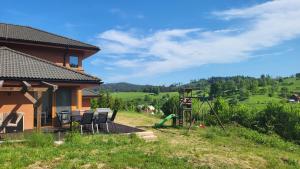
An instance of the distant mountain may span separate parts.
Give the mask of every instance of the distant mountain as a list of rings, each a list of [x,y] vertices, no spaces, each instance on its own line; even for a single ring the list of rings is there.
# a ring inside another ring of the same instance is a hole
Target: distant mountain
[[[91,88],[96,92],[100,91],[99,90],[103,91],[118,92],[145,92],[149,93],[166,92],[177,91],[177,87],[176,85],[164,86],[146,85],[140,85],[123,82],[119,82],[121,83],[109,83],[100,85],[100,87]]]
[[[238,89],[249,90],[257,90],[263,87],[278,86],[278,83],[286,83],[290,85],[290,86],[297,82],[297,90],[293,88],[292,92],[293,91],[298,91],[300,87],[299,88],[298,80],[300,83],[300,73],[298,73],[289,77],[279,77],[273,78],[268,75],[262,75],[259,77],[240,76],[220,77],[212,77],[205,79],[191,80],[188,84],[175,83],[168,86],[143,85],[140,85],[123,82],[117,83],[113,83],[103,84],[98,87],[91,89],[97,92],[101,91],[120,92],[139,92],[154,93],[156,94],[160,92],[173,92],[178,91],[179,88],[190,88],[207,91],[221,93],[224,91],[234,91]],[[216,89],[215,91],[210,89]]]
[[[140,85],[123,82],[119,82],[121,83],[113,83],[103,84],[100,86],[100,90],[107,90],[113,92],[135,92],[142,91],[146,88],[149,88],[154,87],[156,86],[148,85]]]

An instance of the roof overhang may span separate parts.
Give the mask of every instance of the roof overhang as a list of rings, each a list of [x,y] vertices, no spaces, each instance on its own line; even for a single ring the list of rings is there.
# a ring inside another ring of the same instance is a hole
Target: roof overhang
[[[79,50],[84,52],[84,54],[85,58],[90,56],[96,53],[101,50],[100,48],[96,46],[92,48],[88,47],[75,46],[69,45],[64,45],[52,43],[40,42],[31,41],[16,39],[9,39],[1,38],[0,36],[0,44],[1,42],[4,43],[16,44],[32,46],[37,46],[51,48],[62,49],[75,50]]]

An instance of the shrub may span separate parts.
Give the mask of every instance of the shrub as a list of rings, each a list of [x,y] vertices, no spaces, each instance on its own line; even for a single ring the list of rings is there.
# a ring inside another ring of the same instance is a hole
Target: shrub
[[[263,132],[270,133],[275,132],[281,136],[287,139],[299,141],[300,139],[300,112],[299,108],[294,105],[287,104],[273,103],[269,103],[266,109],[257,116],[258,126],[258,130]]]
[[[52,134],[39,132],[36,132],[32,133],[25,135],[26,142],[29,146],[34,147],[45,147],[52,146],[54,142],[54,138]]]
[[[165,116],[167,116],[171,114],[175,113],[179,111],[179,100],[178,96],[174,96],[170,98],[162,105],[162,108],[161,108]]]
[[[214,111],[218,114],[219,118],[223,120],[221,121],[224,123],[229,123],[231,120],[232,115],[230,109],[229,110],[229,105],[227,101],[220,97],[218,97],[215,102],[213,107]]]
[[[80,144],[82,142],[82,138],[83,136],[78,132],[70,132],[66,134],[65,137],[65,142],[67,143],[76,144]]]
[[[231,110],[233,115],[231,119],[239,124],[249,128],[253,126],[255,123],[256,113],[253,112],[252,109],[247,106],[243,104],[239,104],[231,108]]]

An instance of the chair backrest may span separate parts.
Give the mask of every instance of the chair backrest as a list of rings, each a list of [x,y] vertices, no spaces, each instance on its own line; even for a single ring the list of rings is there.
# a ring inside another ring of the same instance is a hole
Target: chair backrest
[[[60,124],[60,125],[69,123],[70,121],[70,112],[68,111],[63,111],[55,113],[57,114],[57,119]]]
[[[96,111],[92,110],[85,110],[84,113],[94,113]]]
[[[112,115],[110,119],[110,121],[114,121],[115,118],[117,114],[118,110],[114,110]]]
[[[92,124],[93,123],[93,119],[94,115],[93,113],[84,113],[82,119],[81,120],[81,124]]]
[[[108,118],[108,112],[102,112],[104,113],[100,113],[96,116],[95,121],[95,123],[99,124],[100,123],[106,123]]]
[[[71,112],[73,116],[80,116],[80,111],[78,110],[74,111]]]
[[[107,112],[108,114],[108,118],[110,119],[113,113],[113,111],[109,108],[97,108],[95,114],[97,115],[99,113],[103,113]]]
[[[71,117],[73,122],[80,122],[81,120],[81,114],[79,110],[75,110],[77,111],[72,111],[71,113]]]

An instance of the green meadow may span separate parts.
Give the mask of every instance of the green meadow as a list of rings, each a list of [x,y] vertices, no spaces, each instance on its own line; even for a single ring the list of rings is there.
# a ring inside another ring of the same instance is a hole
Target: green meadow
[[[21,143],[8,143],[0,145],[0,168],[11,169],[25,168],[32,169],[47,169],[52,168],[63,169],[86,168],[94,169],[97,168],[113,168],[117,169],[128,168],[142,168],[146,169],[175,168],[183,169],[194,168],[262,168],[268,168],[272,169],[277,168],[300,168],[300,149],[299,145],[287,142],[275,135],[265,135],[239,126],[231,125],[226,126],[226,132],[218,127],[212,127],[202,128],[194,127],[189,131],[185,128],[173,128],[153,129],[151,126],[156,122],[160,120],[156,117],[141,113],[129,112],[120,112],[116,120],[120,123],[133,125],[134,126],[141,125],[145,126],[145,129],[153,131],[158,137],[157,141],[147,142],[139,138],[135,134],[127,135],[101,134],[93,135],[81,135],[77,133],[69,134],[65,139],[65,143],[59,146],[53,144],[54,136],[47,134],[33,134],[25,136],[28,141]]]

